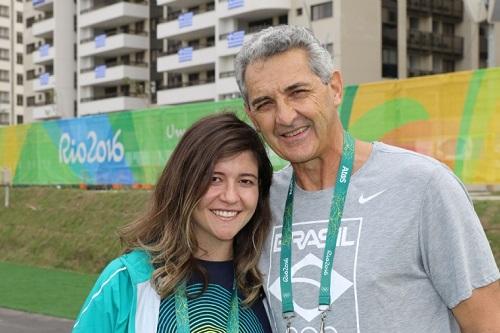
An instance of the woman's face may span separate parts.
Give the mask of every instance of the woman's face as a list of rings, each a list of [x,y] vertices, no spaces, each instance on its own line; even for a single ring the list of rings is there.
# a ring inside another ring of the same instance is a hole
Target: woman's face
[[[221,247],[232,249],[233,239],[242,228],[249,222],[255,211],[258,201],[259,194],[257,161],[251,151],[244,151],[233,156],[219,160],[215,165],[209,186],[193,213],[194,227],[195,234],[200,248],[209,252]]]

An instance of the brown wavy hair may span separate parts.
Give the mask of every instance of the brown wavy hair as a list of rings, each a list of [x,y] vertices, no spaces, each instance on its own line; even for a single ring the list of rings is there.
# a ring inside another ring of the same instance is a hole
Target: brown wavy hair
[[[193,229],[193,211],[208,189],[215,164],[220,160],[245,151],[252,152],[258,164],[258,182],[259,194],[257,208],[251,219],[236,236],[233,243],[233,256],[237,285],[240,291],[245,297],[243,304],[251,304],[259,295],[263,277],[257,267],[263,244],[269,231],[271,218],[269,202],[269,193],[272,177],[272,167],[261,139],[256,131],[232,113],[227,112],[206,117],[198,121],[187,130],[176,147],[160,176],[155,188],[148,213],[138,220],[123,227],[120,231],[120,237],[126,252],[139,248],[146,250],[150,254],[153,267],[152,283],[162,298],[174,293],[179,284],[189,279],[194,272],[201,273],[207,287],[207,275],[194,258],[194,254],[199,249]]]

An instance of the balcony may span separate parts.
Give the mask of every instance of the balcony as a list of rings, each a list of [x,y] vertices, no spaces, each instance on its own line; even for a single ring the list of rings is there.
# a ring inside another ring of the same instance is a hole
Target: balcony
[[[253,18],[258,19],[262,17],[262,16],[269,17],[288,12],[291,8],[291,0],[245,0],[241,1],[219,0],[218,7],[218,18],[225,18],[231,17],[240,18]]]
[[[50,90],[55,88],[55,76],[48,73],[44,73],[34,80],[33,81],[33,90],[37,92],[40,92]]]
[[[55,52],[54,47],[47,44],[41,46],[38,50],[33,53],[33,60],[34,64],[41,65],[45,65],[50,63],[53,62]]]
[[[239,93],[239,89],[235,78],[235,72],[233,71],[224,71],[226,72],[222,72],[219,74],[219,78],[217,81],[217,88],[216,86],[217,95],[223,95],[235,93]]]
[[[79,20],[81,27],[108,28],[120,26],[147,19],[149,16],[149,6],[147,2],[143,1],[132,2],[131,0],[115,0],[111,1],[99,2],[99,4],[89,8],[82,10]]]
[[[434,15],[438,15],[443,17],[450,18],[454,19],[455,22],[462,22],[464,9],[462,0],[433,0],[432,3],[431,10]]]
[[[79,115],[87,115],[111,112],[118,111],[131,110],[145,108],[148,106],[148,102],[145,96],[130,94],[123,94],[114,94],[95,97],[85,98],[80,101],[79,110]]]
[[[149,46],[149,39],[146,32],[128,32],[126,33],[119,33],[115,34],[101,35],[81,41],[79,55],[83,57],[96,55],[113,57],[131,53],[142,50],[147,50]]]
[[[217,20],[216,12],[213,10],[206,12],[197,14],[193,13],[191,24],[189,24],[189,21],[181,23],[177,14],[173,20],[173,18],[157,25],[157,38],[159,39],[168,38],[174,36],[178,38],[194,39],[213,34]]]
[[[415,67],[409,67],[408,70],[408,76],[411,77],[421,76],[437,74],[435,72],[431,70],[423,69]]]
[[[407,3],[407,10],[410,11],[421,14],[426,14],[426,15],[430,14],[431,6],[431,0],[408,0]]]
[[[236,38],[229,41],[228,38],[231,33],[225,33],[219,35],[219,42],[217,46],[217,54],[220,56],[225,56],[234,55],[238,53],[243,43],[252,38],[253,34],[257,33],[259,31],[268,27],[270,27],[266,25],[260,25],[262,26],[257,26],[246,29],[238,30],[241,32],[242,30],[244,35],[243,40],[239,40]]]
[[[444,35],[414,30],[409,30],[407,37],[407,45],[409,49],[424,52],[435,52],[453,55],[459,57],[463,57],[463,37],[451,35]]]
[[[149,69],[147,63],[115,63],[117,64],[103,65],[81,70],[81,73],[79,79],[81,86],[90,86],[94,85],[111,86],[124,82],[124,80],[139,81],[147,81],[149,78]]]
[[[58,118],[59,116],[57,112],[57,108],[55,104],[45,104],[36,106],[32,109],[33,115],[33,119],[38,120],[44,120],[49,119]]]
[[[216,48],[213,46],[198,49],[195,47],[193,47],[192,56],[184,58],[178,54],[173,54],[160,57],[157,60],[157,72],[163,72],[173,70],[179,70],[185,68],[198,68],[199,71],[203,68],[214,67],[211,65],[216,63]]]
[[[51,11],[53,10],[53,6],[54,0],[36,0],[32,2],[33,4],[33,8],[37,10],[44,11]]]
[[[216,86],[213,78],[205,81],[201,80],[193,82],[189,82],[172,85],[162,88],[166,88],[157,92],[157,104],[162,105],[180,104],[183,103],[200,101],[213,100],[216,98]]]
[[[49,18],[45,18],[35,21],[35,22],[32,27],[32,32],[34,37],[45,38],[51,37],[54,31],[55,27],[55,22],[54,17],[47,17]]]

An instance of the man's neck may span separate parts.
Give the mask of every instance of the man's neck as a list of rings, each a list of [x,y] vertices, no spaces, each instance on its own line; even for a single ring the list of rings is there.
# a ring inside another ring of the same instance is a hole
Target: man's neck
[[[298,186],[304,190],[309,191],[316,191],[332,187],[334,186],[336,179],[338,167],[340,162],[342,149],[337,148],[333,148],[321,157],[304,163],[300,163],[292,164],[295,173]],[[372,143],[355,140],[355,157],[353,174],[362,167],[362,166],[368,159],[372,150]]]

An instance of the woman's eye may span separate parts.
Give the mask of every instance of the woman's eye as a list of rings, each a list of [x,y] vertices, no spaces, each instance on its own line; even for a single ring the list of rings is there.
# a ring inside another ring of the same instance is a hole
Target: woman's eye
[[[253,185],[256,183],[251,179],[242,179],[240,182],[246,185]]]

